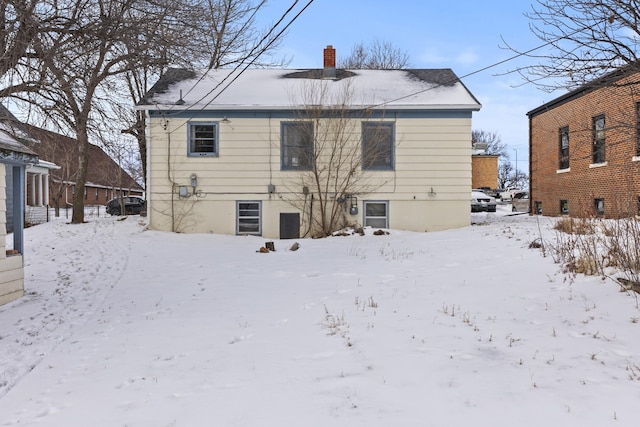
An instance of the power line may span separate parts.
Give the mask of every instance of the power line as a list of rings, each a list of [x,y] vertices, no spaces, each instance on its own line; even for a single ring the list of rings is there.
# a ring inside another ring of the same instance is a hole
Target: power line
[[[250,66],[254,64],[263,53],[268,50],[314,1],[310,0],[282,29],[265,44],[264,44],[277,28],[291,12],[300,0],[295,0],[291,6],[287,9],[279,19],[254,47],[243,59],[237,66],[230,71],[227,75],[210,90],[189,106],[175,113],[176,114],[195,109],[197,103],[203,100],[213,93],[238,71],[242,66],[242,69],[228,84],[221,89],[217,95],[200,107],[197,111],[202,111],[207,107],[247,70]],[[210,67],[192,87],[189,92],[193,90],[204,78],[211,69]],[[184,123],[170,132],[175,132],[184,126]],[[253,58],[249,62],[245,64],[245,59]]]

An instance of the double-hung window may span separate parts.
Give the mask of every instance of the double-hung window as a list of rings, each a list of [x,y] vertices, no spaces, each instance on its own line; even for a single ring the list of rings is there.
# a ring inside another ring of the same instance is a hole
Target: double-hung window
[[[260,235],[262,234],[261,225],[261,201],[236,201],[236,210],[237,214],[236,219],[236,234],[245,234]]]
[[[570,165],[569,164],[569,126],[560,128],[559,134],[560,134],[559,159],[559,169],[568,169]]]
[[[388,201],[363,201],[364,215],[364,225],[369,227],[378,228],[389,228],[388,209]]]
[[[313,155],[313,141],[314,137],[313,130],[313,122],[281,122],[281,168],[284,170],[311,170],[313,167],[314,156]]]
[[[593,163],[596,164],[601,163],[605,163],[605,115],[600,115],[593,118]]]
[[[188,147],[188,156],[193,157],[219,156],[218,132],[218,122],[189,122],[187,127]]]
[[[394,123],[390,122],[362,122],[362,169],[367,170],[394,170]]]

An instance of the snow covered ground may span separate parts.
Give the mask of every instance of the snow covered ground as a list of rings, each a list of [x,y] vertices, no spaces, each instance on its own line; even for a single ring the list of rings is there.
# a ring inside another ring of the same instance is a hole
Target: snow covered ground
[[[293,241],[275,241],[276,252],[256,253],[266,240],[258,237],[170,234],[145,230],[144,218],[92,218],[81,226],[55,221],[25,230],[26,297],[0,308],[0,425],[41,426],[370,426],[637,426],[640,397],[640,314],[635,297],[619,291],[612,280],[580,276],[571,281],[550,258],[527,246],[541,234],[552,240],[554,219],[507,215],[506,205],[496,214],[473,214],[474,225],[463,229],[428,233],[392,231],[387,236],[354,236],[299,240],[300,250],[290,251]]]

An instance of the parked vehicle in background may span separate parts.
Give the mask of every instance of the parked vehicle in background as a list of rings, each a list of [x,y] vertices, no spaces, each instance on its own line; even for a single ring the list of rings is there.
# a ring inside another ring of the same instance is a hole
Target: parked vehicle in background
[[[108,214],[117,216],[122,214],[122,203],[124,203],[124,209],[125,207],[124,215],[135,214],[140,214],[144,207],[146,202],[143,198],[136,196],[127,196],[120,198],[115,198],[109,201],[106,206],[106,211]]]
[[[514,194],[520,192],[524,191],[524,190],[517,188],[508,188],[504,190],[499,194],[499,198],[503,200],[509,200],[513,199]]]
[[[497,204],[494,198],[481,191],[472,190],[471,195],[471,212],[496,212]]]
[[[494,189],[493,189],[489,187],[480,187],[476,189],[473,189],[473,191],[481,191],[488,195],[492,197],[497,198],[499,193],[502,190]]]
[[[530,206],[529,193],[526,191],[521,191],[513,194],[513,197],[511,201],[512,207],[512,212],[530,212]]]

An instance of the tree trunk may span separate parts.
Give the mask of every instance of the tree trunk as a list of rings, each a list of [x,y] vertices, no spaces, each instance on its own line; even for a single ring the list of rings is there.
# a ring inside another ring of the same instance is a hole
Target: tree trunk
[[[73,210],[71,223],[76,224],[84,223],[84,199],[88,160],[88,135],[86,125],[78,124],[77,128],[78,158],[78,166],[75,181],[76,186],[73,196]]]

